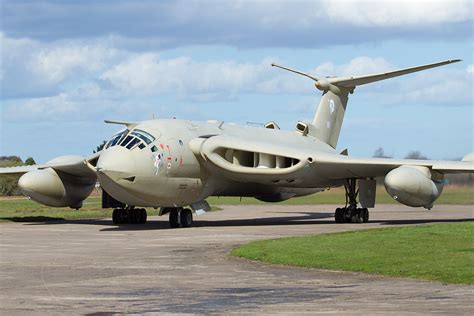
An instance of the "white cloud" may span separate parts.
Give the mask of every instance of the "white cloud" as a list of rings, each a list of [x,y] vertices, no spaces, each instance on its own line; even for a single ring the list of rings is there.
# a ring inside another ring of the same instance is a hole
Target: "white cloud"
[[[80,109],[77,103],[71,100],[66,93],[62,93],[56,96],[40,98],[35,98],[27,100],[13,106],[7,108],[4,114],[5,119],[12,120],[12,121],[21,120],[42,119],[57,120],[65,116],[77,117],[80,113]]]
[[[253,93],[275,94],[279,93],[302,94],[312,94],[316,92],[312,82],[305,78],[270,66],[276,58],[265,57],[260,63],[238,63],[234,61],[228,61],[198,62],[189,57],[184,57],[165,59],[154,53],[136,54],[102,74],[100,78],[108,81],[119,91],[133,95],[145,95],[176,94],[181,97],[194,99],[211,100],[215,98],[232,98],[240,94]],[[348,64],[336,65],[330,62],[323,63],[310,72],[318,76],[344,76],[376,73],[386,71],[395,67],[382,58],[373,58],[362,56],[353,59]]]
[[[474,74],[474,64],[472,64],[467,67],[467,72],[473,74]]]
[[[0,82],[2,89],[2,98],[50,96],[61,92],[61,84],[70,81],[78,82],[88,80],[99,72],[113,64],[120,58],[120,51],[112,47],[108,47],[101,44],[86,44],[81,41],[72,41],[49,43],[44,43],[28,39],[17,39],[9,37],[0,32],[1,51]]]
[[[19,37],[26,36],[49,41],[68,39],[100,38],[111,36],[131,50],[139,48],[165,48],[192,45],[228,45],[236,47],[317,47],[344,44],[356,44],[396,39],[409,40],[424,40],[444,38],[472,38],[473,5],[471,0],[416,0],[383,1],[371,0],[337,1],[333,0],[309,1],[287,1],[283,0],[263,1],[239,1],[201,0],[164,1],[142,0],[140,4],[117,0],[112,3],[92,0],[86,6],[76,2],[47,0],[34,2],[22,2],[5,0],[3,4],[2,26],[5,32]]]
[[[99,70],[107,64],[109,59],[115,58],[116,50],[100,46],[95,46],[87,45],[81,46],[74,43],[68,43],[65,45],[50,47],[46,47],[32,54],[32,58],[30,62],[30,66],[37,75],[54,84],[62,81],[68,77],[68,76],[94,72]]]
[[[381,27],[390,27],[399,26],[403,27],[463,22],[474,20],[472,2],[468,0],[449,1],[443,0],[419,0],[415,1],[411,0],[384,1],[366,0],[334,1],[326,0],[323,3],[323,9],[331,20],[337,22],[347,23],[360,26]]]
[[[382,105],[403,105],[416,106],[420,105],[447,106],[468,106],[472,104],[474,100],[474,96],[471,92],[474,85],[474,78],[464,70],[458,69],[441,68],[415,74],[386,82],[377,89],[370,89],[370,87],[365,87],[359,91],[355,91],[370,102],[376,102]]]
[[[160,58],[158,54],[149,53],[135,55],[121,63],[116,65],[101,75],[101,79],[109,81],[116,89],[127,94],[141,95],[175,94],[181,97],[195,97],[207,100],[214,98],[231,98],[242,93],[286,93],[306,90],[294,85],[294,77],[287,74],[278,73],[270,67],[272,59],[267,57],[259,63],[241,63],[225,60],[209,62],[198,62],[188,57],[182,57],[167,59]],[[306,86],[310,86],[309,82]]]
[[[395,67],[384,59],[380,57],[374,58],[369,57],[365,56],[361,56],[353,59],[348,63],[339,65],[329,62],[324,63],[316,67],[313,73],[319,76],[345,76],[364,75],[378,73],[393,70]]]
[[[230,59],[212,59],[208,61],[197,60],[188,56],[165,58],[157,52],[137,52],[120,50],[110,42],[65,41],[50,43],[43,43],[27,39],[12,39],[0,33],[2,45],[2,64],[0,68],[0,85],[2,89],[2,100],[8,100],[8,111],[2,113],[4,119],[13,120],[22,116],[33,119],[53,117],[78,120],[96,113],[103,113],[107,110],[113,113],[127,113],[138,101],[144,109],[153,105],[147,102],[161,103],[163,98],[167,98],[166,102],[190,103],[188,107],[197,102],[222,102],[235,101],[247,94],[289,94],[299,97],[317,97],[321,94],[315,88],[309,79],[269,66],[273,62],[287,64],[275,57],[267,57],[255,62],[240,62]],[[449,68],[435,69],[428,72],[374,84],[369,87],[357,88],[358,100],[388,104],[422,103],[444,105],[448,104],[463,105],[472,104],[473,64],[465,69]],[[312,69],[299,69],[319,76],[346,76],[376,73],[392,70],[400,67],[380,57],[359,56],[343,64],[324,62]],[[307,104],[313,109],[314,104]],[[456,100],[451,99],[456,94]]]

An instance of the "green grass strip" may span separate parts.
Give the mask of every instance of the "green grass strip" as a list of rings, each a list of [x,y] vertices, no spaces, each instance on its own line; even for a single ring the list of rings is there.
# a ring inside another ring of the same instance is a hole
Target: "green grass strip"
[[[252,260],[256,260],[274,264],[289,265],[303,267],[350,271],[380,274],[397,277],[405,277],[459,284],[474,284],[474,222],[461,222],[459,223],[446,223],[405,227],[374,229],[351,232],[327,234],[314,236],[285,238],[273,240],[256,241],[233,250],[232,255]]]

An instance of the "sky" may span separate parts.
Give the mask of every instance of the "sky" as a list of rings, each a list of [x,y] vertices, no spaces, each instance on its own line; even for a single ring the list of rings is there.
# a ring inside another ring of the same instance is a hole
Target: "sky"
[[[455,159],[474,151],[474,2],[469,0],[447,1],[400,0],[394,1],[325,1],[207,1],[122,1],[0,0],[0,156],[17,155],[24,159],[31,156],[39,163],[67,154],[88,155],[104,140],[109,139],[120,127],[103,123],[105,119],[133,121],[171,117],[194,120],[220,120],[242,124],[275,121],[284,129],[293,130],[298,120],[311,121],[321,95],[311,80],[269,66],[273,61],[320,77],[369,74],[456,58],[461,58],[462,62],[423,72],[359,87],[350,98],[337,150],[348,148],[350,156],[370,157],[379,146],[388,154],[401,159],[414,149],[433,159]]]

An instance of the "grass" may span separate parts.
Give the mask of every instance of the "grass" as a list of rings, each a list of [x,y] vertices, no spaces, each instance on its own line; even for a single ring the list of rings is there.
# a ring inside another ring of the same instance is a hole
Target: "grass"
[[[308,196],[295,198],[278,203],[284,205],[303,205],[326,204],[345,205],[345,195],[344,188],[334,188],[329,190]],[[474,187],[470,186],[446,186],[441,196],[434,204],[445,204],[468,205],[474,204]],[[211,197],[206,200],[212,205],[235,205],[242,204],[246,205],[267,204],[254,198],[226,197]],[[389,196],[383,186],[378,186],[377,189],[376,203],[379,204],[399,204]]]
[[[23,222],[39,222],[63,220],[75,220],[90,219],[107,218],[112,216],[112,209],[101,209],[101,196],[92,196],[84,201],[83,209],[75,210],[67,207],[63,208],[54,208],[42,205],[27,199],[19,197],[11,198],[2,198],[0,201],[0,221]],[[158,214],[159,210],[154,210],[152,207],[147,210],[149,216]]]
[[[112,214],[112,209],[101,209],[101,197],[95,193],[85,200],[83,208],[79,210],[75,210],[68,208],[54,208],[41,205],[22,197],[16,197],[10,198],[6,197],[0,198],[0,221],[29,222],[39,221],[40,222],[56,220],[72,220],[106,218],[111,218]],[[288,200],[279,203],[285,205],[306,205],[327,204],[344,205],[345,201],[344,192],[344,188],[336,188],[308,196]],[[447,187],[440,198],[437,202],[439,204],[463,204],[467,205],[474,204],[474,188],[470,187],[456,187]],[[206,200],[212,205],[236,205],[241,204],[245,205],[268,204],[252,198],[242,198],[242,200],[238,197],[211,197]],[[396,203],[385,191],[384,187],[378,187],[377,192],[377,203],[382,204],[389,204]],[[148,216],[157,215],[159,211],[152,208],[147,208]],[[219,207],[213,207],[213,210],[219,210]]]
[[[72,209],[67,207],[56,208],[45,206],[30,200],[24,197],[6,197],[0,198],[0,222],[41,222],[65,220],[80,220],[89,219],[112,218],[113,209],[101,209],[101,196],[93,195],[84,201],[83,207],[79,210]],[[148,216],[159,215],[159,209],[150,208],[146,208]],[[216,211],[221,210],[221,208],[213,206],[211,211]]]
[[[474,284],[474,222],[462,222],[460,223],[445,223],[406,227],[374,229],[353,232],[337,233],[304,237],[296,237],[253,242],[233,250],[232,255],[239,257],[275,264],[290,265],[302,267],[350,271],[380,274],[397,277],[405,277],[459,284]]]

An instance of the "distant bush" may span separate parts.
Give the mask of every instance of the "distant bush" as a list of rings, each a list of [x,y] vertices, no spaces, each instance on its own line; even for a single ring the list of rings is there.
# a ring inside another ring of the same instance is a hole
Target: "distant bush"
[[[21,193],[18,186],[18,182],[19,176],[2,176],[0,179],[0,195],[7,196],[19,195]],[[0,167],[12,167],[26,165],[35,164],[34,158],[29,157],[24,164],[20,157],[16,156],[0,156]]]
[[[472,174],[449,174],[444,177],[448,180],[449,184],[453,185],[470,186],[474,186],[474,175]]]
[[[25,165],[34,165],[36,164],[35,160],[31,157],[28,157],[25,161]]]

